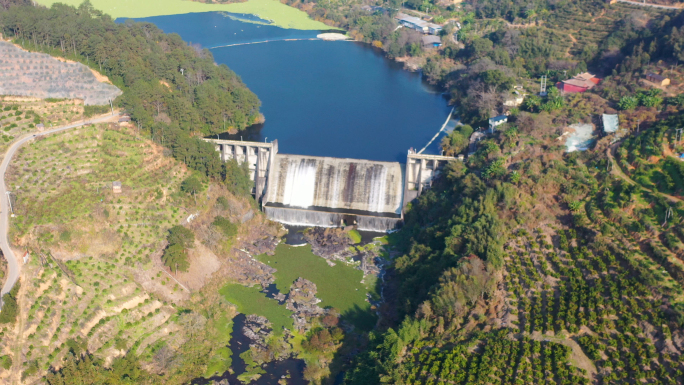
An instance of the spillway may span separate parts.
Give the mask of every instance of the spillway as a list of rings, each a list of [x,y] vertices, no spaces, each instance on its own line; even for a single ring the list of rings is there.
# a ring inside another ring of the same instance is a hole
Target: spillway
[[[403,169],[401,163],[368,161],[364,160],[277,154],[269,178],[269,184],[264,207],[269,218],[290,224],[338,227],[343,221],[347,224],[356,224],[361,230],[386,231],[396,228],[401,219],[403,184]]]
[[[445,164],[456,159],[452,157],[419,154],[412,150],[408,151],[406,165],[396,162],[383,162],[366,160],[282,154],[278,152],[277,140],[268,143],[213,139],[206,138],[207,142],[214,143],[222,160],[236,159],[239,163],[247,163],[250,177],[254,183],[253,197],[260,203],[268,218],[285,224],[326,227],[335,227],[354,224],[359,230],[386,232],[398,228],[402,221],[404,207],[432,185],[432,181],[438,176]]]

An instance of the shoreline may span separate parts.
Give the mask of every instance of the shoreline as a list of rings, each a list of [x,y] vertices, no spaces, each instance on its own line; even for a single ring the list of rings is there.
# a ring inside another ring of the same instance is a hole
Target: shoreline
[[[225,12],[239,14],[249,14],[271,22],[275,26],[286,29],[313,30],[331,30],[330,26],[318,21],[311,19],[307,13],[298,9],[284,4],[276,0],[250,0],[246,2],[226,4],[210,4],[184,0],[91,0],[92,6],[115,19],[121,18],[126,19],[135,19],[191,13],[218,12]],[[77,7],[81,4],[83,0],[35,0],[39,4],[49,7],[56,3],[61,3]]]

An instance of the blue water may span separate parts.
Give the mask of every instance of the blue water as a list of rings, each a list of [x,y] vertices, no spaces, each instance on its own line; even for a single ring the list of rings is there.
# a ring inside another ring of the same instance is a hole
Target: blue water
[[[272,26],[237,21],[218,13],[197,13],[139,19],[153,23],[166,32],[177,33],[185,40],[211,49],[216,61],[228,65],[262,101],[262,111],[267,121],[233,137],[259,141],[278,139],[281,153],[405,162],[407,150],[412,147],[420,149],[426,145],[443,124],[450,110],[442,93],[426,84],[419,74],[404,71],[401,65],[384,57],[382,52],[365,44],[353,42],[303,41],[284,41],[284,39],[304,39],[315,38],[319,31],[288,30]],[[425,152],[435,154],[439,152],[439,141],[435,141]],[[267,43],[215,48],[226,45],[264,41],[275,40]]]

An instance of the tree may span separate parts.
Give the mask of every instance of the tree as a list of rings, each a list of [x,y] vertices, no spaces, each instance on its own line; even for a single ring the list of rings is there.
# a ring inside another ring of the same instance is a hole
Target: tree
[[[20,283],[21,282],[17,281],[11,291],[3,296],[2,300],[3,304],[2,311],[0,311],[0,323],[6,324],[9,323],[14,323],[18,314],[19,310],[17,299],[17,295],[20,287]]]
[[[468,125],[462,125],[453,130],[449,135],[443,138],[442,143],[442,147],[446,155],[451,156],[458,154],[462,152],[468,147],[469,143],[469,139],[473,131],[472,127]]]
[[[180,225],[176,225],[169,230],[169,234],[167,238],[169,244],[177,244],[184,248],[190,247],[194,242],[194,234],[191,230],[184,227]]]
[[[203,186],[199,179],[196,176],[192,175],[187,178],[182,182],[180,187],[181,191],[185,192],[194,196],[195,198],[195,203],[197,203],[196,198],[196,194],[202,190]]]
[[[506,76],[501,70],[495,69],[493,70],[487,70],[480,74],[482,79],[486,85],[496,87],[499,92],[506,91],[512,88],[515,82],[513,78]]]
[[[471,42],[470,47],[470,52],[472,56],[476,58],[480,58],[488,54],[492,50],[493,46],[493,42],[487,38],[483,38],[477,37]]]
[[[235,195],[240,196],[245,196],[250,194],[254,185],[249,175],[249,169],[246,161],[240,164],[234,159],[232,159],[225,163],[225,182],[229,191]]]
[[[542,102],[541,98],[537,95],[529,95],[525,97],[523,104],[523,108],[528,111],[533,112],[537,112]]]
[[[59,4],[49,8],[17,5],[32,5],[29,0],[0,0],[0,33],[33,51],[41,51],[52,55],[56,51],[72,60],[94,65],[111,79],[124,93],[114,102],[128,111],[137,125],[170,148],[175,158],[184,162],[192,169],[212,178],[222,178],[223,166],[212,145],[193,135],[196,131],[206,135],[223,132],[225,127],[241,130],[259,120],[260,101],[226,65],[215,65],[211,53],[206,50],[196,50],[174,34],[166,34],[149,23],[117,23],[87,2],[77,8]],[[187,76],[181,74],[181,67]]]
[[[625,96],[620,99],[618,103],[618,107],[622,110],[631,110],[635,109],[638,105],[640,101],[636,98],[632,96]]]
[[[193,246],[194,240],[194,233],[190,230],[180,225],[176,225],[169,230],[169,234],[167,238],[169,244],[163,253],[162,260],[166,266],[173,270],[189,271],[189,264],[187,256],[187,249]]]
[[[186,248],[179,244],[172,244],[165,250],[162,259],[165,265],[173,270],[188,271],[189,265]]]

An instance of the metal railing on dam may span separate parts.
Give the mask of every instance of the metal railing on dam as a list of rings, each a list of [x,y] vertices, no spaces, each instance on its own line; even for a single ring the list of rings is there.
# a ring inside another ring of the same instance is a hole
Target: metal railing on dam
[[[356,159],[283,154],[278,153],[278,140],[268,143],[213,139],[203,139],[214,144],[223,161],[235,159],[240,163],[247,162],[251,178],[255,183],[253,192],[256,199],[261,205],[268,218],[287,224],[326,227],[335,227],[354,224],[361,230],[388,232],[401,226],[405,206],[420,195],[424,189],[429,188],[443,167],[450,161],[457,161],[452,157],[419,154],[409,149],[406,164]]]

